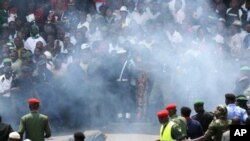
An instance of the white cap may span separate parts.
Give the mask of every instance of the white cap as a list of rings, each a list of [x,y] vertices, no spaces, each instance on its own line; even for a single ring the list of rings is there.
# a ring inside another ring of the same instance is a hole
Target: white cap
[[[12,132],[9,134],[9,138],[12,139],[20,139],[21,138],[18,132]]]
[[[128,12],[128,10],[126,6],[121,6],[120,11],[123,11]]]
[[[52,55],[49,51],[45,51],[44,54],[45,55],[47,59],[52,59]]]
[[[29,139],[24,139],[26,140],[22,140],[25,141],[32,141]]]

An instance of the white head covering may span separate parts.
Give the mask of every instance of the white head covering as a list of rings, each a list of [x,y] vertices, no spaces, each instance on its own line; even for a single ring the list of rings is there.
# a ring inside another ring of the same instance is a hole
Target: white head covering
[[[126,6],[121,6],[120,11],[128,12],[128,10]]]
[[[44,54],[45,55],[47,59],[52,59],[52,55],[49,51],[45,51]]]
[[[12,132],[9,134],[9,138],[12,139],[20,139],[21,138],[18,132]]]

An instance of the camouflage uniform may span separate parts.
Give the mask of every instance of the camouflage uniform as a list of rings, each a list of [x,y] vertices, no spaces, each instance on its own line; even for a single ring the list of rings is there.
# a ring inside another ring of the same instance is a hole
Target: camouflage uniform
[[[172,115],[174,116],[171,116],[171,120],[177,124],[177,126],[178,124],[181,129],[183,135],[184,134],[186,137],[187,135],[187,126],[186,119],[182,117],[176,115]]]
[[[225,131],[229,130],[230,120],[227,120],[227,110],[225,106],[221,105],[216,108],[215,114],[217,118],[218,119],[213,120],[209,125],[208,129],[205,134],[206,137],[212,137],[213,141],[221,141],[222,135]]]

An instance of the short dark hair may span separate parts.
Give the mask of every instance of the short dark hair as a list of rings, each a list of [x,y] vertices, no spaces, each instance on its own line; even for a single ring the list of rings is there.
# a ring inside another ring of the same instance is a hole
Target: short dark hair
[[[29,104],[30,111],[31,110],[38,110],[39,108],[39,104]]]
[[[225,98],[228,100],[232,101],[236,101],[236,96],[232,93],[227,93],[226,95],[225,93]]]
[[[75,141],[77,139],[83,141],[84,141],[85,137],[85,135],[81,132],[76,132],[75,131],[74,136]]]
[[[182,116],[187,117],[189,117],[191,113],[191,109],[188,107],[183,107],[182,106],[181,111]]]

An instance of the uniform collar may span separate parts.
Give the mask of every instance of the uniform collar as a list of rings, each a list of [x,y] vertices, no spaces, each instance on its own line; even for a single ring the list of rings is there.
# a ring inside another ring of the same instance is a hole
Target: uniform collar
[[[229,107],[235,107],[237,105],[233,103],[226,105]]]

